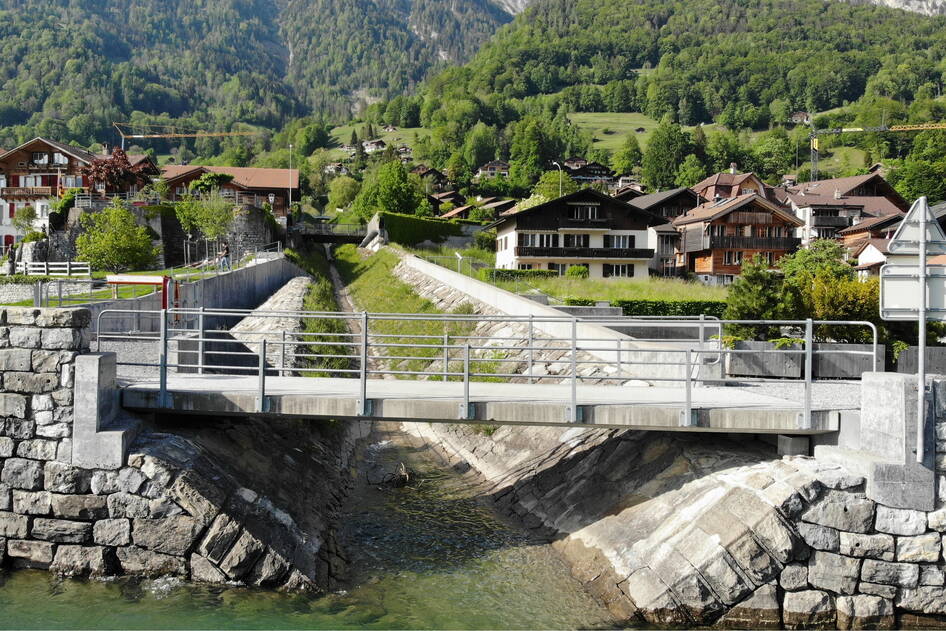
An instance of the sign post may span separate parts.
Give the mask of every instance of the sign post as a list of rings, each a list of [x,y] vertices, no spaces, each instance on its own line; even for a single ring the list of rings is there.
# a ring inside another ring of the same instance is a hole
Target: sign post
[[[919,257],[917,266],[890,264],[881,267],[881,318],[889,320],[911,320],[916,318],[918,323],[918,367],[917,380],[918,394],[917,407],[916,462],[923,463],[925,454],[926,396],[926,341],[927,319],[932,316],[939,320],[946,320],[946,281],[929,286],[930,270],[927,265],[927,255],[946,253],[946,235],[930,211],[926,197],[920,197],[912,206],[888,245],[888,253],[893,254],[915,254]],[[946,280],[946,266],[933,266],[932,278]],[[931,310],[931,296],[934,305]]]

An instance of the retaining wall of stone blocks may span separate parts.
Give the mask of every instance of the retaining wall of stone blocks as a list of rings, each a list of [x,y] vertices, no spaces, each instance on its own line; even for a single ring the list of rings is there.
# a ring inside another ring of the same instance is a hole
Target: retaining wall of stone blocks
[[[331,590],[344,563],[335,544],[333,525],[346,493],[348,459],[355,441],[366,429],[361,423],[347,424],[340,430],[314,422],[276,423],[251,420],[205,419],[169,434],[150,422],[131,444],[131,434],[112,425],[120,419],[113,354],[88,354],[90,311],[83,309],[0,308],[0,563],[19,568],[47,569],[67,576],[174,575],[210,583],[239,583],[292,590]]]

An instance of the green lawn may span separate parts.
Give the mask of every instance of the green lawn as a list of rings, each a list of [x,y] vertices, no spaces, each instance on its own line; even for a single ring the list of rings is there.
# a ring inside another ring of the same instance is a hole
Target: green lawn
[[[614,278],[610,279],[570,279],[563,277],[544,279],[528,279],[528,285],[549,295],[563,300],[567,298],[580,298],[611,302],[617,300],[689,300],[726,301],[728,293],[727,288],[708,286],[698,283],[674,279],[653,278],[644,280]],[[524,282],[496,282],[497,286],[510,291],[523,290]]]
[[[594,147],[608,150],[613,152],[621,147],[627,134],[635,134],[642,149],[645,148],[651,133],[657,126],[659,122],[640,113],[574,113],[569,115],[569,119],[580,128],[591,132],[594,139]],[[636,129],[642,127],[646,130],[641,133],[635,133]]]

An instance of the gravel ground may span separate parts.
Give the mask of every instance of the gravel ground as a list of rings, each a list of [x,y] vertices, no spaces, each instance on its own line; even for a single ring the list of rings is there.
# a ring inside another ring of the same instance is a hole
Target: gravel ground
[[[861,387],[860,382],[832,381],[812,383],[812,408],[817,409],[859,409],[861,402]],[[751,383],[737,382],[727,387],[739,390],[745,390],[752,393],[765,395],[785,399],[798,404],[802,404],[804,400],[804,383],[784,381],[786,382]]]

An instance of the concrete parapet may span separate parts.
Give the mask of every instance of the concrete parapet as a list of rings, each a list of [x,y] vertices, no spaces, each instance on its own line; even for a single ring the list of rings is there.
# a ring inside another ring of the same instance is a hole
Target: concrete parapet
[[[137,432],[138,423],[130,418],[121,419],[123,415],[119,402],[119,390],[116,383],[116,355],[112,353],[96,353],[79,356],[76,361],[75,402],[72,463],[76,466],[91,469],[120,469],[125,463],[128,449]]]
[[[864,373],[862,380],[862,398],[860,423],[857,432],[839,432],[835,445],[817,445],[814,452],[816,457],[840,464],[867,477],[867,496],[881,504],[893,507],[920,510],[934,510],[936,497],[935,454],[935,437],[934,426],[941,420],[936,415],[935,406],[929,405],[925,430],[925,457],[922,463],[916,462],[917,386],[915,377],[896,373]],[[934,379],[934,393],[940,388]]]

